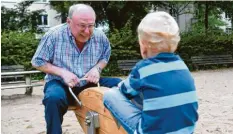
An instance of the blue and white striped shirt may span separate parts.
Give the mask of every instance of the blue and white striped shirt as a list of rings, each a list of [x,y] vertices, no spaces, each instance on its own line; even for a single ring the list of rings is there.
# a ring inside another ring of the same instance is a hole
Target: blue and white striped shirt
[[[127,79],[120,84],[120,89],[123,94],[130,99],[140,94],[144,95],[143,96],[143,107],[142,111],[141,118],[134,133],[137,134],[190,134],[194,132],[195,124],[198,119],[198,115],[197,111],[198,107],[197,98],[195,88],[194,81],[189,70],[185,64],[180,57],[172,53],[161,53],[154,57],[142,60],[136,64],[132,71]]]
[[[95,29],[91,38],[85,43],[82,51],[80,52],[77,46],[76,47],[75,39],[71,33],[70,29],[67,24],[63,24],[50,29],[46,34],[45,34],[41,40],[36,52],[32,59],[31,63],[35,66],[39,67],[44,65],[48,62],[56,66],[63,68],[72,72],[81,78],[93,67],[100,61],[108,62],[111,54],[111,49],[109,41],[105,34],[101,30]],[[55,79],[61,80],[63,82],[62,78],[51,74],[46,74],[45,78],[46,82]],[[83,86],[87,83],[85,81],[81,81],[80,86]]]

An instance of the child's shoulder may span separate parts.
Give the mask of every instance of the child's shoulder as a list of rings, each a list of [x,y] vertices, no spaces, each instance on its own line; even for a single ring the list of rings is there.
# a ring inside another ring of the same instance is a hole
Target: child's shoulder
[[[153,64],[159,63],[160,61],[155,59],[151,60],[152,59],[144,59],[140,60],[139,62],[137,62],[135,66],[140,69],[140,68]]]

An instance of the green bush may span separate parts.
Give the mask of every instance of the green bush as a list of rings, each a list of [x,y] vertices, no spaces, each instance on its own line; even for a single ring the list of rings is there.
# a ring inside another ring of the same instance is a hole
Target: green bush
[[[191,58],[193,56],[210,55],[214,55],[229,54],[233,55],[233,34],[229,35],[225,34],[217,35],[211,34],[207,35],[201,34],[192,34],[188,33],[190,34],[184,34],[181,36],[181,40],[178,47],[177,52],[183,59],[189,67],[190,68],[192,69]]]
[[[216,35],[215,35],[213,31],[212,33],[207,35],[198,33],[185,33],[181,35],[181,40],[177,49],[176,53],[180,55],[181,57],[185,62],[191,71],[192,69],[193,71],[193,66],[190,60],[192,56],[209,55],[215,55],[228,54],[233,55],[233,34],[228,35],[223,33]],[[120,76],[125,74],[122,71],[117,68],[117,63],[116,61],[121,59],[141,59],[139,47],[137,39],[137,36],[132,34],[132,32],[128,29],[126,28],[121,30],[117,30],[111,33],[112,37],[111,35],[109,38],[112,44],[112,52],[111,59],[106,69],[104,69],[103,74],[109,76]],[[212,66],[208,66],[205,68],[210,69],[218,67],[214,65]]]
[[[212,34],[206,35],[190,33],[186,33],[181,35],[181,40],[178,47],[177,52],[182,58],[192,71],[192,65],[190,60],[191,56],[207,55],[224,54],[229,54],[233,55],[233,34],[229,35],[221,34],[223,35],[216,35]],[[35,35],[32,33],[22,33],[10,31],[11,32],[2,32],[2,36],[1,38],[2,42],[1,47],[1,65],[15,65],[17,64],[24,65],[26,70],[31,70],[33,69],[30,62],[37,48],[39,41],[35,39]],[[119,69],[118,70],[117,60],[128,59],[141,59],[139,46],[136,33],[129,29],[130,25],[131,24],[127,24],[123,29],[119,30],[115,30],[108,33],[109,39],[111,43],[112,51],[110,61],[107,67],[103,71],[103,76],[120,76],[125,74]]]
[[[35,39],[35,35],[32,33],[28,32],[24,33],[12,31],[7,31],[9,32],[2,32],[1,41],[1,64],[4,65],[24,65],[26,70],[32,70],[32,67],[30,62],[32,57],[34,54],[38,45],[39,41]]]
[[[139,59],[141,58],[140,54],[139,45],[137,40],[136,32],[133,32],[131,29],[131,24],[130,20],[129,20],[122,29],[115,29],[107,34],[111,45],[112,50],[110,60],[106,68],[104,69],[102,74],[106,76],[116,76],[123,75],[122,71],[119,68],[118,70],[117,60],[130,59]]]

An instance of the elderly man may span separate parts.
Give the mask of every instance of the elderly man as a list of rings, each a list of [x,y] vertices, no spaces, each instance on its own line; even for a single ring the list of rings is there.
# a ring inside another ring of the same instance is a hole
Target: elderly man
[[[64,115],[67,111],[69,105],[73,104],[74,100],[68,90],[68,87],[71,87],[76,94],[80,93],[83,90],[88,87],[95,86],[99,82],[101,86],[110,87],[116,86],[121,80],[116,78],[104,78],[100,77],[101,71],[107,64],[109,60],[111,51],[110,45],[109,41],[104,33],[94,28],[96,16],[93,8],[87,5],[83,4],[78,4],[70,7],[68,16],[66,24],[63,24],[50,29],[42,38],[35,54],[31,62],[34,67],[39,70],[46,73],[45,79],[46,83],[44,89],[44,96],[43,103],[45,107],[45,117],[47,125],[47,134],[61,134],[62,132],[61,124],[62,124]],[[79,79],[84,78],[86,79],[84,81]]]

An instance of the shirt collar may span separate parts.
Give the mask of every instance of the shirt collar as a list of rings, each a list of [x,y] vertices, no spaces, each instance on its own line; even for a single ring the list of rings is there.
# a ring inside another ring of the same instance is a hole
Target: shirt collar
[[[168,59],[172,58],[181,59],[179,55],[177,55],[174,53],[164,52],[162,52],[160,53],[155,56],[151,57],[151,59],[155,59],[155,58],[159,59],[170,58]],[[149,57],[149,59],[150,59],[150,58]]]

